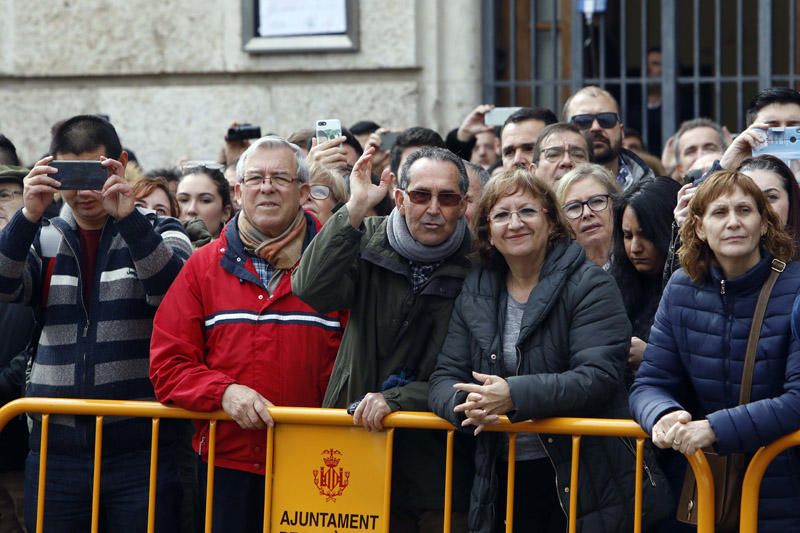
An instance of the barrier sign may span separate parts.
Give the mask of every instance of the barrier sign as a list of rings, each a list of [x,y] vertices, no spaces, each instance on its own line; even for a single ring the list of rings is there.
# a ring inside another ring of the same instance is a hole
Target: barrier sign
[[[278,533],[341,532],[346,531],[387,532],[389,520],[385,513],[390,472],[385,465],[391,464],[391,443],[387,432],[367,432],[362,429],[345,427],[299,426],[279,423],[275,428],[271,517],[271,532]]]

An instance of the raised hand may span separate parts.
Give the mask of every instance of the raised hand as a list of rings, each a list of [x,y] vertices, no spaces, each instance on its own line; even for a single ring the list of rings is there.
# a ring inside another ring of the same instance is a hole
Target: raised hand
[[[101,158],[101,164],[107,168],[109,176],[100,192],[92,191],[95,196],[100,200],[105,210],[108,214],[116,219],[121,219],[131,214],[135,208],[135,200],[133,196],[132,188],[124,178],[125,170],[125,163],[109,158]],[[125,161],[125,157],[120,158]]]
[[[457,130],[457,139],[462,142],[467,142],[474,138],[477,134],[492,130],[492,127],[485,124],[485,114],[495,107],[486,103],[478,106],[469,113]]]
[[[766,143],[766,132],[769,125],[760,123],[754,124],[738,135],[730,144],[724,153],[720,161],[720,166],[727,170],[735,170],[747,158],[751,157],[753,149]]]
[[[350,198],[346,205],[350,218],[351,225],[355,228],[359,228],[368,211],[377,205],[387,194],[391,180],[391,173],[388,168],[383,171],[379,185],[374,185],[371,180],[373,158],[377,150],[375,146],[371,145],[364,152],[354,166],[350,176]]]
[[[55,193],[59,190],[60,182],[48,175],[50,174],[57,173],[57,169],[47,165],[54,159],[51,155],[36,162],[34,166],[23,181],[23,214],[30,222],[37,223],[41,220],[47,207],[52,203]]]

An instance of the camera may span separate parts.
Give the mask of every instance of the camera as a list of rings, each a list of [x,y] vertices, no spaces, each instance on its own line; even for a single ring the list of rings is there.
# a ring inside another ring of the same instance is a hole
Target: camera
[[[766,144],[753,149],[753,156],[766,155],[764,154],[772,155],[786,161],[800,159],[800,127],[786,127],[784,128],[769,128],[767,131],[767,140]]]
[[[225,137],[225,141],[229,142],[236,141],[240,141],[250,139],[256,139],[261,137],[261,130],[260,126],[249,124],[243,124],[229,128],[226,136]]]

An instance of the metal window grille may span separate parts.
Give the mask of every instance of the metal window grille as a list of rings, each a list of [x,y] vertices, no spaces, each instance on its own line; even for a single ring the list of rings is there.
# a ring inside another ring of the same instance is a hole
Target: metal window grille
[[[625,124],[641,131],[650,151],[660,154],[662,141],[674,133],[683,120],[704,116],[728,127],[731,132],[745,128],[745,107],[758,90],[772,86],[799,86],[800,58],[797,52],[798,32],[798,0],[608,0],[606,12],[594,14],[589,23],[582,14],[580,0],[483,0],[483,95],[486,102],[504,106],[536,106],[550,108],[558,114],[570,94],[585,85],[599,85],[614,94],[619,102]],[[660,49],[662,61],[660,77],[647,70],[648,50]],[[659,92],[661,105],[655,105]]]

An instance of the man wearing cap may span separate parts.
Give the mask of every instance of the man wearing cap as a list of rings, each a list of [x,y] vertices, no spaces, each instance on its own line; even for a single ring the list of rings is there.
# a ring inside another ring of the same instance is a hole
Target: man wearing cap
[[[24,532],[23,496],[24,492],[24,464],[27,451],[27,428],[20,418],[16,418],[7,424],[0,435],[0,516],[1,532]],[[26,361],[25,348],[31,338],[34,327],[34,319],[32,311],[22,305],[0,302],[0,406],[22,396]],[[22,206],[23,179],[29,171],[23,167],[0,165],[0,229],[6,226],[8,222]]]

